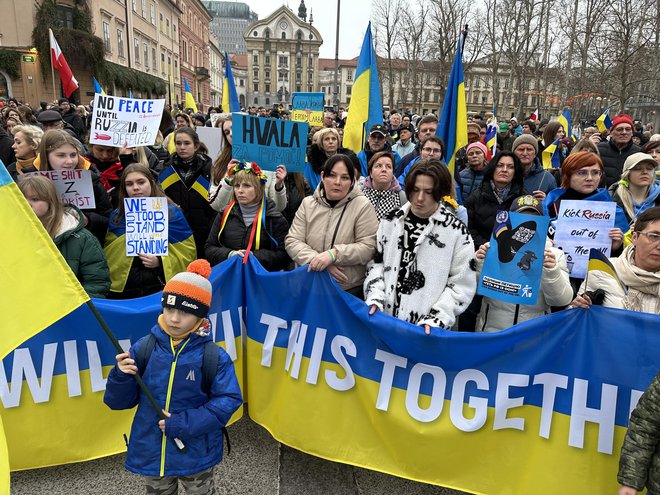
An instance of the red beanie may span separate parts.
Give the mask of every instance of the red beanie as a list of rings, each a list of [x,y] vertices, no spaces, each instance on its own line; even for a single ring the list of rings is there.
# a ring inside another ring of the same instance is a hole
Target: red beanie
[[[613,119],[611,129],[615,129],[618,125],[623,124],[628,124],[632,127],[634,127],[634,124],[631,117],[629,115],[625,114],[622,114],[618,115]]]

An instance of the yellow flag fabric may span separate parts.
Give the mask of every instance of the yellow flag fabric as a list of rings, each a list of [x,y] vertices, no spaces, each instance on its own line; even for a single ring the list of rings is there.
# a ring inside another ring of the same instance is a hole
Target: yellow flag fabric
[[[1,416],[0,419],[0,495],[10,495],[10,473],[8,453],[4,429]]]
[[[0,260],[0,312],[3,316],[3,327],[11,330],[4,333],[0,343],[0,360],[21,344],[89,300],[84,290],[7,171],[4,165],[0,161],[0,217],[3,223],[3,246],[5,254]]]

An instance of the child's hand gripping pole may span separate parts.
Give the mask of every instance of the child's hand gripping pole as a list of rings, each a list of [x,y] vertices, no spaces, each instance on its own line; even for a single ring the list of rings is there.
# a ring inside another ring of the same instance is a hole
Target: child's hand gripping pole
[[[91,300],[87,300],[87,305],[119,354],[125,352],[97,309]],[[158,404],[142,379],[138,372],[134,376],[141,390],[141,393],[144,394],[162,421],[168,417]],[[174,442],[178,449],[183,452],[186,448],[184,443],[178,438],[173,438]]]

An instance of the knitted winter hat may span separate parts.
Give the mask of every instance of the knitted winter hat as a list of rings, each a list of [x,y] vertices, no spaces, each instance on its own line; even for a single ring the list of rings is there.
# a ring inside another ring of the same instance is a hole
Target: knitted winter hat
[[[481,150],[483,152],[484,156],[487,156],[488,151],[486,146],[482,143],[477,141],[478,142],[471,143],[467,146],[466,150],[466,154],[473,148],[477,148]]]
[[[211,268],[209,262],[203,259],[198,259],[189,264],[186,272],[179,273],[175,275],[168,281],[163,290],[161,302],[163,306],[180,310],[202,318],[207,315],[210,307],[212,292],[212,286],[208,279],[211,272]]]
[[[538,153],[538,143],[537,139],[533,136],[529,134],[522,134],[516,138],[513,143],[512,147],[512,151],[515,151],[516,148],[522,144],[529,144],[533,146],[537,155]]]
[[[632,127],[634,127],[634,124],[631,117],[629,115],[625,114],[620,114],[622,115],[618,115],[613,119],[610,131],[617,127],[619,125],[624,123],[628,124]]]

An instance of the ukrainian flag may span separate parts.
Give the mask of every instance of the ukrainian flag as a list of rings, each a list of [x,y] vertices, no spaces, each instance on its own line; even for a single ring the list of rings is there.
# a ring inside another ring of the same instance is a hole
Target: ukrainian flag
[[[612,121],[609,116],[609,107],[597,118],[596,124],[600,132],[605,132],[610,129],[611,125],[612,125]]]
[[[607,274],[613,278],[620,286],[625,294],[627,294],[627,289],[620,279],[614,267],[607,257],[598,249],[590,248],[589,259],[587,267],[587,273],[597,270]]]
[[[382,102],[377,67],[377,62],[372,40],[371,23],[368,24],[357,65],[355,80],[353,87],[343,139],[343,146],[357,153],[363,149],[367,132],[374,125],[383,123]]]
[[[560,139],[556,139],[553,143],[548,146],[542,153],[542,158],[543,168],[545,169],[560,168],[561,164],[560,161],[560,157],[558,151],[558,147]]]
[[[185,108],[192,108],[195,113],[199,111],[198,110],[194,99],[188,84],[187,80],[184,78],[185,96]]]
[[[227,52],[225,52],[225,74],[223,82],[222,99],[222,112],[239,112],[241,111],[231,67]]]
[[[99,82],[97,81],[95,77],[93,77],[94,91],[96,93],[104,95],[106,94]]]
[[[468,144],[467,137],[467,115],[462,60],[462,47],[464,36],[462,33],[458,41],[457,52],[453,63],[441,114],[436,132],[445,144],[445,160],[453,177],[455,162],[456,152]]]
[[[556,120],[560,123],[564,129],[566,137],[571,137],[574,141],[575,139],[572,132],[572,125],[571,118],[570,109],[566,109]]]
[[[498,124],[496,116],[496,107],[493,110],[493,116],[488,120],[486,132],[482,141],[486,146],[488,151],[488,155],[487,159],[491,158],[496,154],[497,148],[497,138]]]

